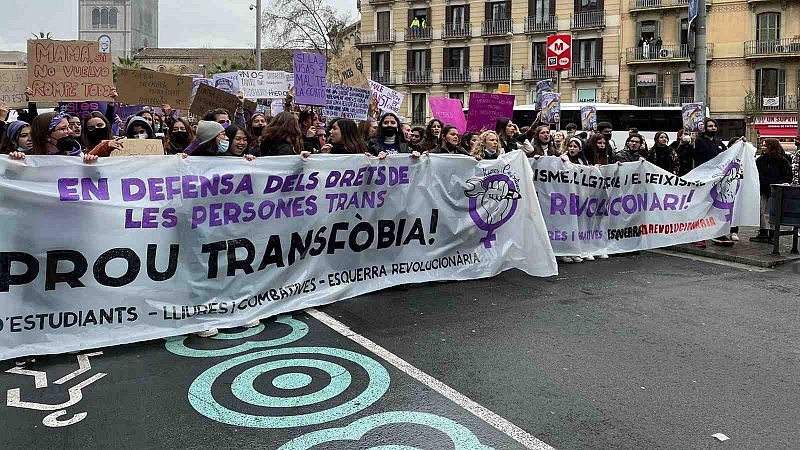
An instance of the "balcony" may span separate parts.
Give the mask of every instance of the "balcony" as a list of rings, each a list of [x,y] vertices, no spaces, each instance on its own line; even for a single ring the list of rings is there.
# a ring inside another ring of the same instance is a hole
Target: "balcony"
[[[372,80],[383,85],[397,85],[396,77],[394,73],[389,71],[372,71],[371,74],[371,80]]]
[[[499,19],[497,20],[493,20],[483,21],[481,27],[481,36],[502,36],[513,32],[513,19]]]
[[[555,73],[547,69],[546,64],[536,64],[529,66],[523,66],[523,80],[532,80],[539,81],[544,79],[553,78],[555,75]]]
[[[471,82],[471,74],[469,68],[446,68],[440,71],[440,84],[467,84]]]
[[[634,12],[652,10],[661,10],[668,9],[687,8],[690,2],[689,0],[630,0],[629,7],[629,11],[633,13]]]
[[[673,98],[655,97],[649,98],[629,98],[627,102],[630,105],[641,107],[670,107],[681,106],[687,103],[694,103],[694,98],[690,97],[679,97]]]
[[[374,5],[379,5],[390,4],[394,3],[394,0],[368,0],[369,4]]]
[[[744,58],[773,57],[800,56],[800,38],[786,38],[788,39],[759,41],[757,40],[744,42]]]
[[[442,30],[442,39],[464,39],[472,37],[472,28],[471,23],[468,22],[464,23],[446,23]]]
[[[405,71],[405,84],[432,84],[432,73],[430,69],[423,69],[421,70],[413,69]]]
[[[676,62],[688,62],[694,49],[683,43],[682,45],[664,45],[658,46],[650,45],[646,53],[643,47],[628,48],[626,51],[627,56],[626,61],[629,64],[642,64],[653,63]],[[714,45],[710,43],[707,47],[707,57],[712,59],[713,55]]]
[[[572,67],[569,73],[569,79],[582,79],[605,78],[605,70],[603,61],[599,60],[593,61],[573,62]]]
[[[570,29],[573,30],[586,30],[601,29],[605,27],[605,15],[604,11],[598,10],[596,11],[587,11],[575,14],[571,16]]]
[[[429,27],[422,28],[418,27],[410,27],[405,30],[405,41],[409,42],[422,41],[431,41],[432,37],[431,28]]]
[[[356,38],[355,46],[359,46],[381,44],[391,44],[395,43],[396,39],[396,34],[394,30],[379,30],[378,32],[372,34],[368,34],[360,33],[362,34]]]
[[[525,33],[528,34],[549,33],[557,31],[558,21],[558,15],[551,15],[544,17],[538,17],[530,16],[525,18]]]
[[[506,65],[504,66],[487,66],[480,68],[479,79],[480,82],[505,83],[510,81],[511,71],[510,66]]]
[[[797,112],[798,108],[797,96],[785,96],[751,96],[745,97],[745,110],[758,113],[767,112]]]

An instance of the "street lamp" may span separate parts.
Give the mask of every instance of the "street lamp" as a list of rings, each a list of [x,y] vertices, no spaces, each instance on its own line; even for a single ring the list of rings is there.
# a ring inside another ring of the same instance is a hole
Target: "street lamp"
[[[207,78],[207,68],[205,64],[199,64],[199,67],[202,68],[203,72],[203,77],[206,78]]]
[[[255,5],[250,4],[249,8],[251,11],[256,10],[256,70],[261,70],[262,66],[261,61],[261,28],[260,24],[261,16],[261,0],[257,0]]]
[[[509,78],[509,94],[511,94],[511,89],[513,81],[513,32],[510,31],[506,33],[506,36],[509,40],[509,71],[510,69]]]

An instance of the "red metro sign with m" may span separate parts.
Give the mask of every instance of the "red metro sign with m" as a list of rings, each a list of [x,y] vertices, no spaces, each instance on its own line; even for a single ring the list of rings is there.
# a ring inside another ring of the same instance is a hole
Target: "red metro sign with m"
[[[547,50],[546,54],[547,64],[547,70],[557,70],[570,69],[571,63],[571,57],[572,35],[554,35],[547,38]]]

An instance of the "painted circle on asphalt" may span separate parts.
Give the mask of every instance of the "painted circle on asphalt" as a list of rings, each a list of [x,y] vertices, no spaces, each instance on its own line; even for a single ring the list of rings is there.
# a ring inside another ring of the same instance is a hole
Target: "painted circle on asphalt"
[[[280,389],[289,390],[300,389],[309,385],[313,382],[313,378],[307,374],[301,373],[290,373],[275,377],[272,382],[272,385]]]
[[[390,378],[388,371],[378,362],[364,355],[347,350],[325,347],[291,347],[258,351],[237,356],[212,366],[197,377],[189,388],[188,399],[192,407],[201,414],[213,420],[231,425],[255,428],[288,428],[322,424],[349,416],[367,408],[383,396],[389,388]],[[291,388],[298,389],[309,374],[298,371],[302,368],[311,369],[310,373],[325,372],[330,379],[325,387],[309,394],[286,397],[270,396],[257,391],[254,385],[260,376],[268,376],[269,372],[280,369],[284,372],[272,378],[272,384],[281,389],[275,383]],[[264,359],[286,356],[303,355],[292,358],[273,360],[245,369],[235,377],[230,386],[232,394],[242,402],[265,409],[263,416],[236,411],[219,403],[212,394],[212,389],[217,379],[224,374],[237,370],[239,366]],[[270,408],[291,408],[301,406],[307,407],[334,400],[350,388],[355,375],[343,365],[324,359],[316,359],[313,355],[321,355],[359,366],[367,375],[367,385],[356,397],[319,411],[295,415],[271,414]],[[286,368],[295,370],[285,374]]]

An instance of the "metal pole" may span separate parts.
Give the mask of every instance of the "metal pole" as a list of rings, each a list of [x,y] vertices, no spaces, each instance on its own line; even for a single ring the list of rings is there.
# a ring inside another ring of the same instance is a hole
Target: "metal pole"
[[[509,94],[514,95],[512,94],[513,72],[513,34],[510,41],[509,60],[510,67],[509,80]]]
[[[558,120],[556,124],[556,131],[560,131],[561,119],[561,111],[560,113],[561,105],[561,78],[563,69],[558,69],[557,72],[556,87],[556,91],[559,95],[559,111]]]
[[[262,15],[262,0],[256,0],[256,70],[262,70],[261,51],[261,28],[260,23]]]
[[[707,53],[707,17],[706,0],[698,0],[698,12],[695,20],[696,24],[695,43],[696,74],[695,91],[695,102],[703,104],[705,109],[709,106],[708,101],[707,86],[708,80]]]

